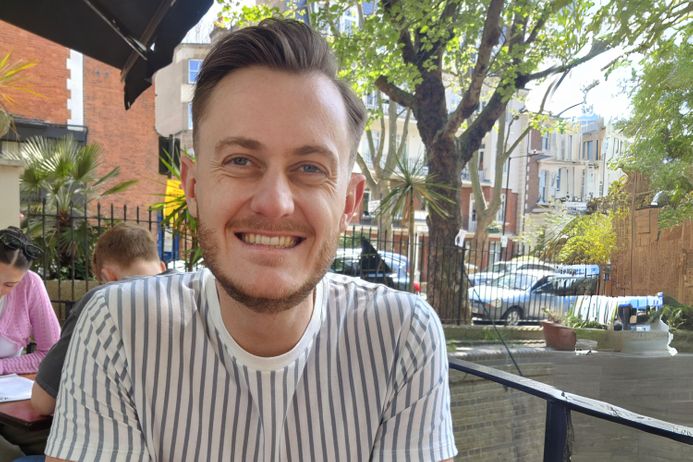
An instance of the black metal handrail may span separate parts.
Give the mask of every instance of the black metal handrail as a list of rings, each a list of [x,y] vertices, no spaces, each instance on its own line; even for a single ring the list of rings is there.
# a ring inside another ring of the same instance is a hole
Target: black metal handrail
[[[544,462],[556,462],[569,461],[571,442],[569,436],[572,427],[570,411],[574,411],[660,436],[693,446],[693,428],[672,423],[635,413],[602,401],[563,391],[547,384],[489,367],[450,357],[449,362],[451,369],[486,379],[540,398],[547,402],[544,451]]]

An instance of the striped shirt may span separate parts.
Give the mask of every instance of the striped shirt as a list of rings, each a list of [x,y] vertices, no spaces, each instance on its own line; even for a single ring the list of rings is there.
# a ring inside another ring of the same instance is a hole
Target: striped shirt
[[[456,455],[451,421],[446,348],[440,322],[431,308],[419,297],[353,278],[328,273],[316,287],[314,312],[303,337],[292,350],[278,357],[262,358],[250,354],[238,346],[223,325],[214,277],[209,271],[144,278],[111,285],[98,292],[80,318],[68,352],[46,454],[69,460],[254,461],[291,461],[442,460]]]

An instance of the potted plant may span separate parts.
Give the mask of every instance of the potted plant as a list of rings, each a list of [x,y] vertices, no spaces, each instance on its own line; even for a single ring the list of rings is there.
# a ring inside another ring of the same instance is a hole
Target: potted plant
[[[558,350],[567,351],[574,350],[577,340],[577,336],[575,330],[571,327],[564,325],[565,315],[554,311],[544,310],[547,319],[541,321],[546,346]]]

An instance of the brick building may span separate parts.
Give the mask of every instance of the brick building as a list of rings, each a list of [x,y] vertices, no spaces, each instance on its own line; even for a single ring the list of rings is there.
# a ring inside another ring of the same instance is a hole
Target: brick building
[[[15,121],[16,129],[0,139],[0,153],[20,150],[21,142],[38,135],[56,139],[69,134],[81,142],[98,144],[101,149],[101,175],[118,165],[122,169],[118,180],[137,179],[137,183],[127,191],[107,198],[106,204],[112,203],[118,207],[126,205],[130,208],[137,206],[146,207],[161,200],[160,195],[165,189],[165,177],[159,174],[158,159],[159,139],[155,127],[154,89],[150,88],[141,95],[129,111],[125,111],[123,101],[123,87],[119,70],[0,20],[0,57],[10,52],[12,61],[20,60],[35,62],[35,66],[25,72],[25,85],[37,94],[13,92],[14,103],[6,106]]]

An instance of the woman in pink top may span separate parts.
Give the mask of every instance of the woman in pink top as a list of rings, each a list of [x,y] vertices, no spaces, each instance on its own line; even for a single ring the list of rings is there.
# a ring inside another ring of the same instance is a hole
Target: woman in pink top
[[[41,253],[41,249],[32,243],[18,228],[10,227],[0,230],[0,375],[14,373],[35,373],[43,357],[60,336],[60,327],[43,282],[37,274],[29,270],[30,265]],[[35,351],[29,354],[21,354],[32,338],[36,345]]]

